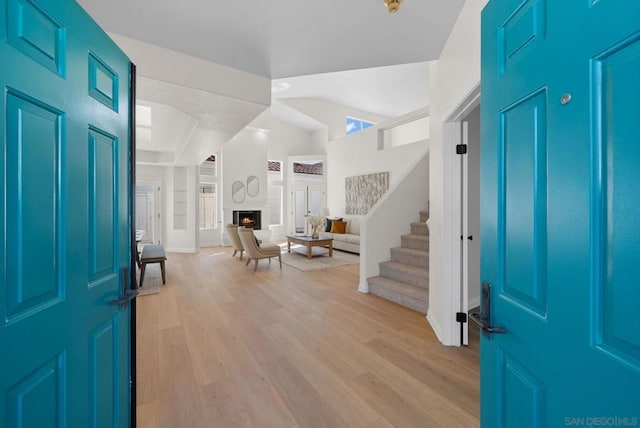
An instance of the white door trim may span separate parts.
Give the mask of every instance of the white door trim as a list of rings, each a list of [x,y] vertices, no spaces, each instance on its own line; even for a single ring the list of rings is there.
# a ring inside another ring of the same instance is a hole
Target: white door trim
[[[154,192],[154,238],[155,243],[162,243],[162,235],[164,220],[161,213],[162,209],[162,179],[155,177],[136,177],[136,186],[139,185],[153,186]]]
[[[480,82],[478,82],[462,101],[447,115],[443,125],[443,162],[444,178],[443,213],[443,245],[442,264],[443,272],[443,297],[442,301],[446,306],[443,310],[442,324],[447,323],[449,328],[441,330],[441,340],[444,345],[455,346],[460,346],[460,329],[459,324],[456,320],[456,313],[460,311],[460,305],[463,298],[460,285],[461,281],[462,263],[460,255],[462,250],[460,236],[460,225],[462,220],[461,197],[461,162],[455,152],[455,145],[460,144],[462,136],[461,120],[480,104]]]

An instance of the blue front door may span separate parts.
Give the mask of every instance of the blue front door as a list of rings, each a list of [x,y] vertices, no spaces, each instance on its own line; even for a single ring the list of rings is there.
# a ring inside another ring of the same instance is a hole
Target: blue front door
[[[505,334],[491,334],[481,339],[481,426],[486,427],[640,426],[640,254],[640,0],[491,0],[482,13],[482,280],[491,285],[491,325],[507,329]]]
[[[128,285],[129,245],[129,60],[73,0],[1,0],[0,5],[0,83],[3,91],[0,106],[0,132],[4,146],[0,156],[2,215],[0,258],[0,427],[109,427],[128,426],[130,418],[130,310],[110,303],[123,297],[123,287]]]

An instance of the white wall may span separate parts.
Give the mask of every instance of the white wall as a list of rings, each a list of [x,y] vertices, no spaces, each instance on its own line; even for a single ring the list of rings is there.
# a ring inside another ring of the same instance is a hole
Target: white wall
[[[165,250],[169,252],[197,253],[199,250],[198,195],[199,174],[198,167],[194,166],[180,167],[186,169],[186,228],[174,229],[174,174],[176,167],[165,167],[165,190],[164,197],[167,216],[165,216],[166,229]]]
[[[232,214],[234,210],[258,210],[265,211],[267,207],[267,172],[269,133],[249,129],[245,129],[224,145],[222,152],[222,187],[221,192],[223,205],[223,225],[232,223]],[[249,176],[256,176],[259,181],[259,191],[257,196],[253,197],[246,195],[244,201],[239,203],[233,201],[231,190],[233,183],[237,181],[244,183],[245,187]],[[266,216],[264,211],[261,216]]]
[[[316,155],[325,158],[324,145],[318,144],[313,138],[311,133],[296,127],[288,123],[273,117],[271,119],[271,132],[269,133],[268,160],[276,160],[282,162],[283,191],[282,226],[271,226],[272,235],[272,239],[285,237],[289,229],[288,222],[290,221],[289,208],[290,201],[289,194],[290,193],[288,175],[291,166],[287,160],[289,156],[312,155]]]
[[[153,166],[137,164],[136,169],[137,178],[144,178],[157,179],[161,181],[161,201],[162,205],[161,212],[161,233],[165,250],[169,252],[179,252],[194,253],[198,251],[199,246],[197,206],[199,176],[197,167],[186,167],[187,201],[187,229],[173,229],[173,214],[174,166]]]
[[[246,209],[263,211],[262,231],[256,233],[261,239],[268,240],[278,237],[282,237],[286,234],[288,217],[288,188],[286,179],[289,166],[286,159],[290,156],[311,154],[324,155],[321,146],[315,144],[310,133],[272,117],[270,112],[266,111],[249,125],[249,129],[245,129],[224,145],[222,152],[222,178],[223,224],[232,223],[232,210]],[[279,227],[268,228],[268,190],[267,164],[269,160],[283,161],[283,224]],[[254,175],[259,178],[260,184],[259,195],[255,197],[246,197],[244,202],[240,204],[233,201],[230,190],[233,182],[237,180],[245,182],[249,175]],[[271,132],[263,132],[257,131],[251,128],[268,128]],[[223,242],[228,242],[224,237]]]
[[[359,110],[346,106],[314,98],[292,98],[290,99],[278,99],[283,103],[322,123],[327,125],[327,141],[332,141],[346,135],[346,117],[349,116],[364,120],[378,124],[385,122],[390,118]]]
[[[446,119],[478,84],[480,80],[480,12],[488,0],[467,0],[464,5],[438,61],[431,64],[430,73],[431,102],[430,109],[431,115],[430,138],[431,142],[430,159],[430,304],[428,319],[442,343],[446,345],[454,345],[458,343],[455,318],[455,313],[450,309],[454,284],[450,258],[455,256],[452,249],[455,240],[460,238],[453,235],[447,216],[453,211],[453,202],[450,197],[453,179],[445,166],[449,164],[454,153],[454,147],[444,147],[445,136],[444,132]]]
[[[377,127],[372,127],[327,143],[327,206],[332,216],[339,216],[344,215],[345,207],[345,177],[389,171],[390,189],[413,162],[424,154],[428,143],[425,141],[378,151]]]
[[[396,126],[385,131],[384,140],[385,147],[396,147],[402,145],[429,139],[429,127],[430,117],[425,117],[420,119],[419,119]]]
[[[266,105],[270,105],[271,99],[271,79],[218,64],[195,57],[113,33],[108,34],[129,57],[138,68],[138,74],[151,78],[191,88],[204,90],[208,92]]]
[[[410,233],[410,224],[419,220],[419,211],[427,208],[429,197],[428,152],[428,148],[423,146],[424,153],[418,157],[404,164],[408,167],[401,175],[394,185],[390,187],[390,191],[381,198],[361,222],[360,263],[360,272],[359,291],[368,292],[367,278],[379,275],[379,263],[390,259],[390,248],[401,247],[401,235]]]

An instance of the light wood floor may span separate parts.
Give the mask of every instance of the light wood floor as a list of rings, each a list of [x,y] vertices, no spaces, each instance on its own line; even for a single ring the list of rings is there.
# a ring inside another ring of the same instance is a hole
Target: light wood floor
[[[357,292],[358,266],[352,265],[330,270],[302,272],[262,260],[256,273],[232,256],[229,246],[204,249],[199,255],[168,254],[167,283],[158,294],[138,298],[138,379],[138,426],[175,428],[222,427],[477,427],[479,412],[479,363],[477,339],[468,348],[448,348],[440,345],[423,315],[374,296]]]

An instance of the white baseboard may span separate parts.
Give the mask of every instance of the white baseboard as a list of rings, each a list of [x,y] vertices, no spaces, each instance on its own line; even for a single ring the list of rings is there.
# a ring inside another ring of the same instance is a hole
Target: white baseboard
[[[364,282],[360,282],[358,289],[359,292],[364,293],[369,293],[369,290],[367,281],[365,280]]]
[[[441,343],[443,343],[441,332],[441,327],[438,321],[432,316],[432,312],[429,308],[426,317],[433,330],[436,335],[436,336]]]
[[[165,252],[183,253],[187,253],[196,254],[198,251],[196,249],[190,248],[178,248],[173,247],[169,248],[165,248]]]

